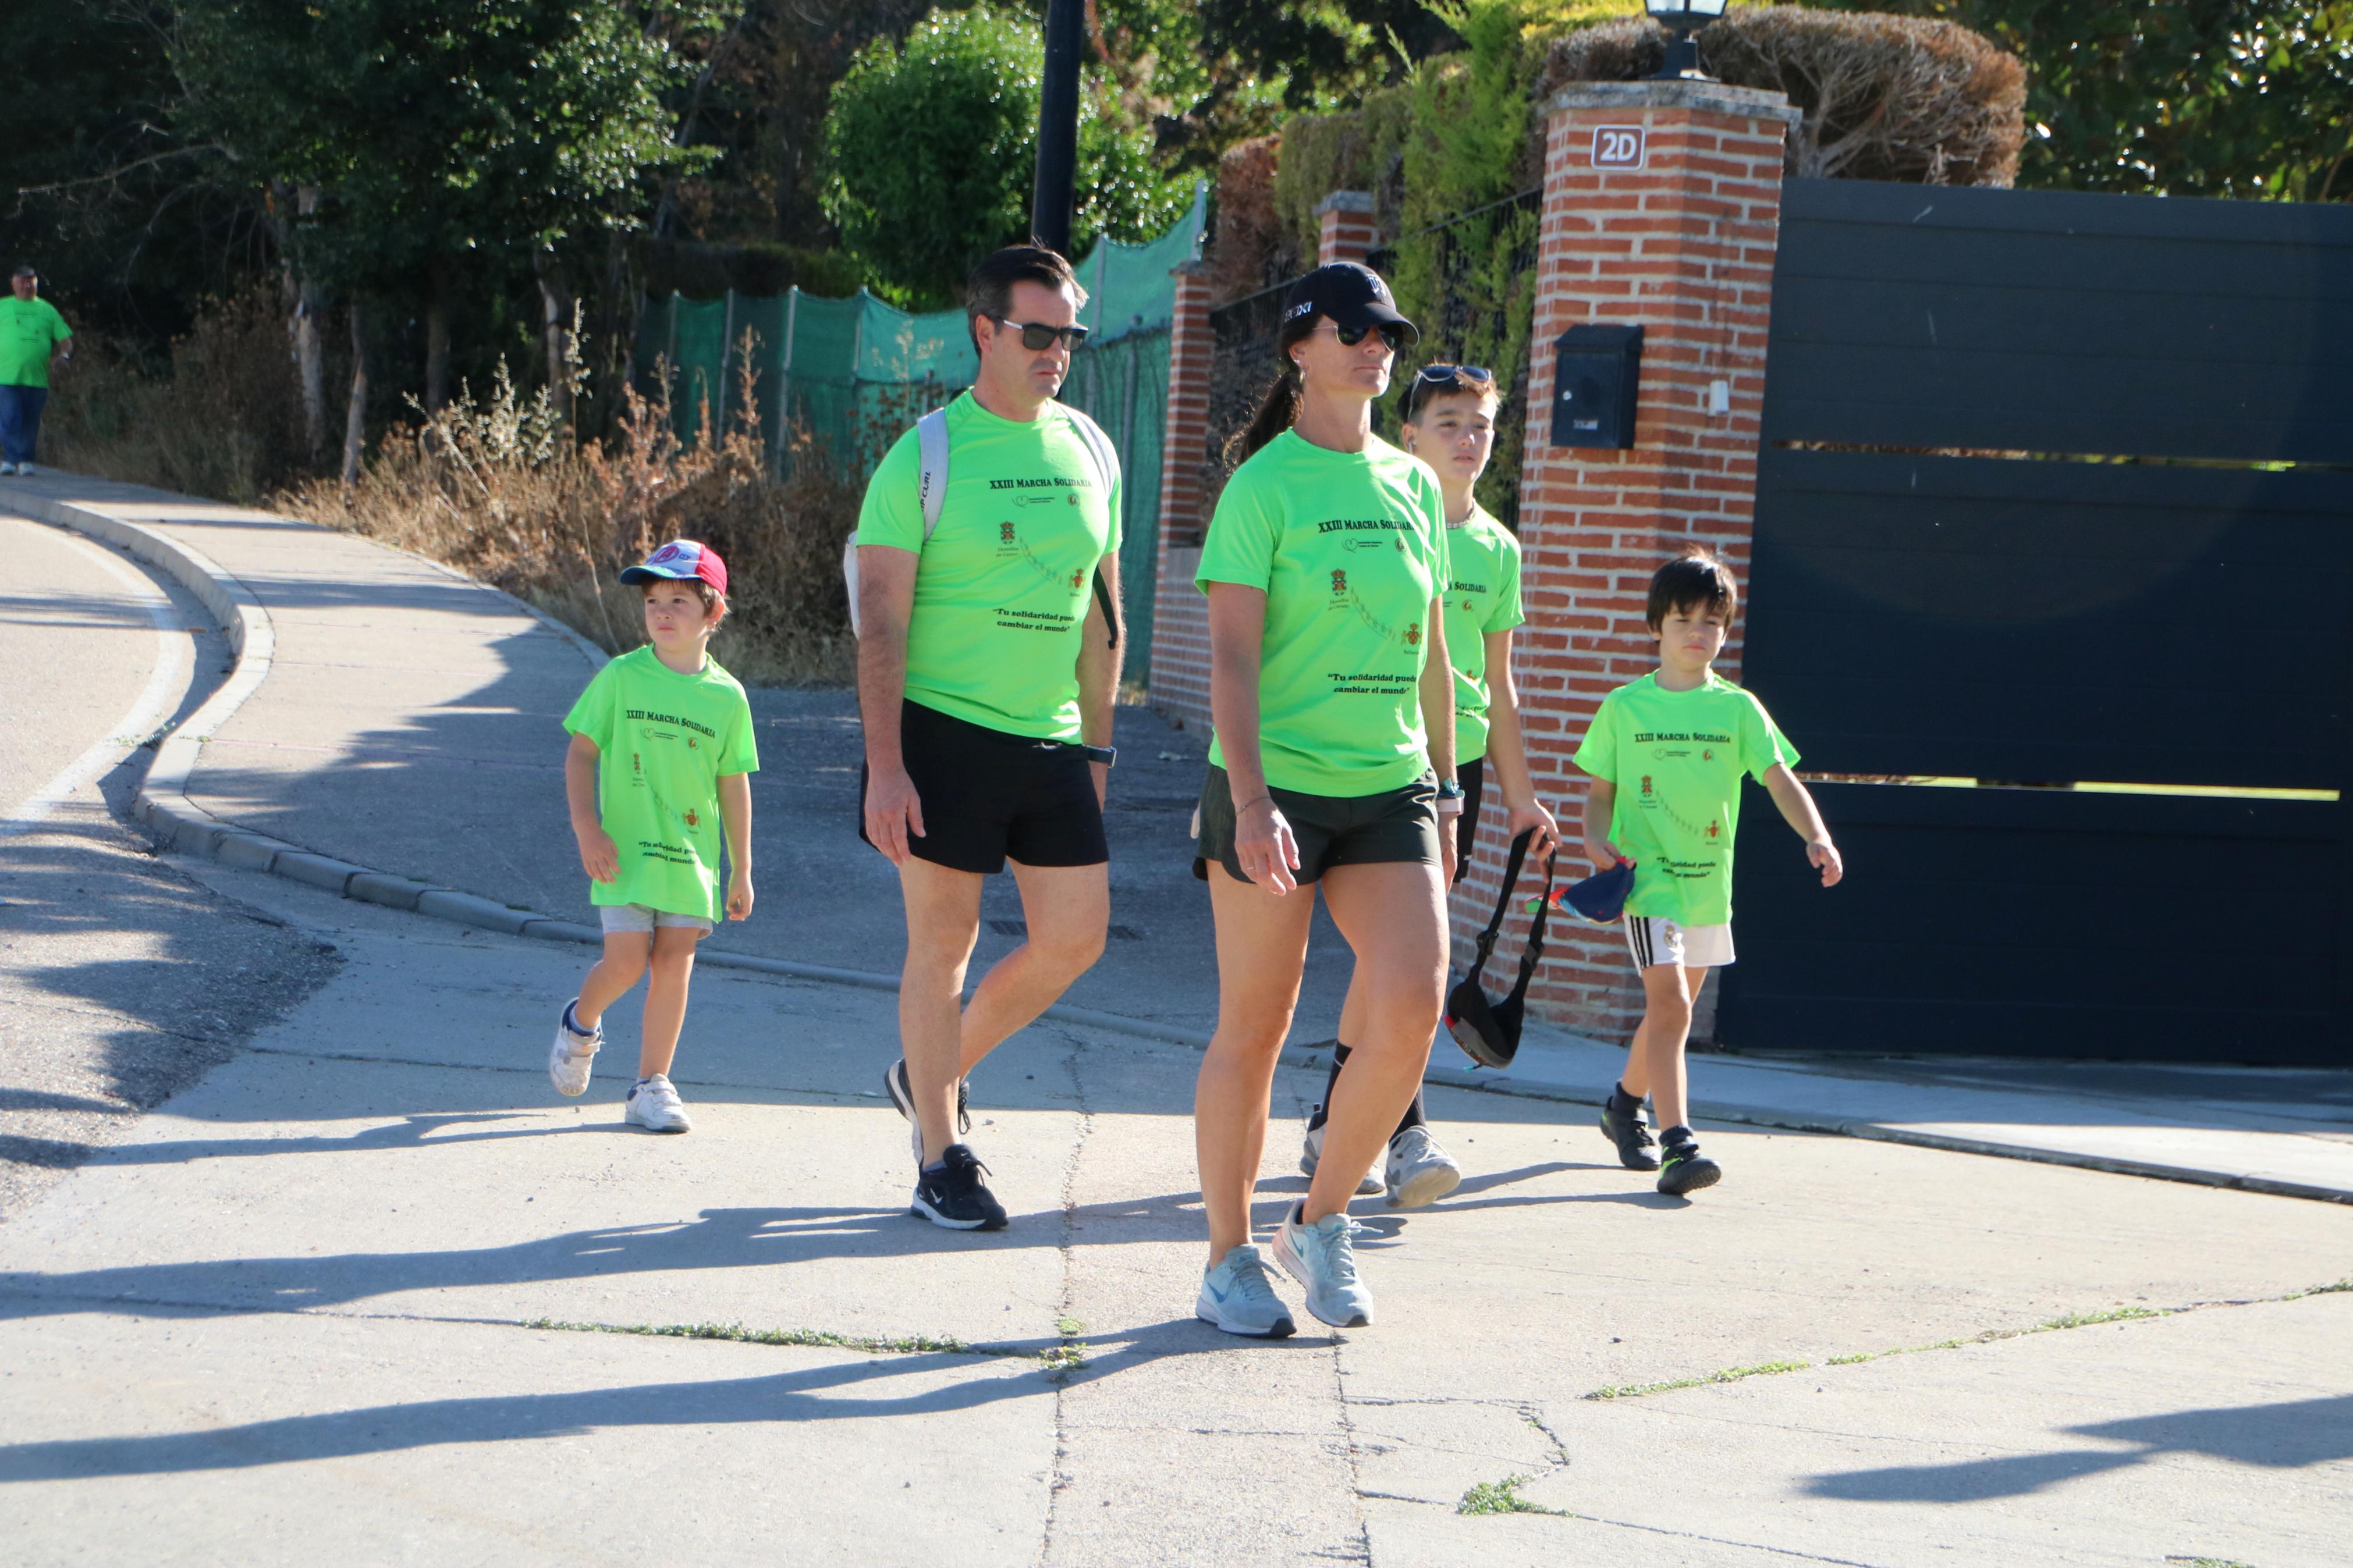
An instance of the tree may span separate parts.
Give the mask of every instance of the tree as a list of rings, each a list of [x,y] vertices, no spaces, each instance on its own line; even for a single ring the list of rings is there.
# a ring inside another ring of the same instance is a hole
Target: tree
[[[2353,198],[2353,0],[1829,0],[1846,8],[1892,10],[1956,21],[1995,37],[2028,63],[2027,136],[2018,178],[2019,184],[2137,193],[2311,200]]]
[[[993,248],[1028,236],[1043,51],[1036,23],[1028,16],[982,4],[964,12],[934,12],[901,44],[880,37],[860,49],[836,91],[826,122],[826,208],[848,245],[869,265],[887,296],[911,307],[939,307],[954,299],[973,262]],[[1072,246],[1082,252],[1099,237],[1137,240],[1159,233],[1184,209],[1188,193],[1154,163],[1149,135],[1124,129],[1105,110],[1103,79],[1089,70],[1082,114]]]
[[[557,247],[568,240],[635,223],[648,171],[685,161],[659,92],[681,71],[659,28],[666,24],[708,25],[708,10],[559,0],[337,0],[301,8],[257,0],[181,0],[172,57],[185,90],[177,127],[189,142],[215,145],[243,179],[266,193],[289,259],[310,294],[322,289],[344,296],[351,310],[354,372],[345,443],[345,474],[354,472],[367,394],[367,299],[424,297],[428,326],[427,366],[446,367],[448,296],[467,269],[529,258],[543,291],[551,383],[565,384],[571,309]]]

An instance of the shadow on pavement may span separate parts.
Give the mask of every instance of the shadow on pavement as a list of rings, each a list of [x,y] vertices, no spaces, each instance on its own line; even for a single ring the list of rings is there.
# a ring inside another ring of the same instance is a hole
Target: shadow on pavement
[[[2337,1396],[2274,1404],[2186,1411],[2065,1428],[2077,1436],[2136,1446],[2126,1451],[2085,1449],[2006,1457],[1936,1466],[1898,1467],[1817,1477],[1805,1489],[1812,1496],[1849,1500],[1968,1503],[2034,1493],[2063,1482],[2126,1468],[2169,1454],[2197,1454],[2237,1463],[2279,1468],[2296,1468],[2353,1458],[2353,1396]]]

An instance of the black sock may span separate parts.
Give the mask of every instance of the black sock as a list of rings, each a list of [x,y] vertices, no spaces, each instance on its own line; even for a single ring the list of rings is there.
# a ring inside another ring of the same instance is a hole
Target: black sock
[[[1350,1047],[1335,1042],[1333,1058],[1322,1102],[1312,1110],[1308,1124],[1308,1131],[1319,1131],[1328,1120],[1329,1108],[1340,1072],[1350,1054]]]
[[[1422,1090],[1419,1088],[1392,1135],[1392,1141],[1408,1129],[1425,1124],[1425,1108]]]
[[[1665,1130],[1660,1135],[1661,1146],[1671,1149],[1677,1148],[1696,1149],[1696,1138],[1692,1129],[1686,1125],[1678,1125]]]
[[[1609,1107],[1613,1112],[1623,1115],[1638,1112],[1641,1102],[1641,1097],[1629,1093],[1620,1081],[1614,1086]]]

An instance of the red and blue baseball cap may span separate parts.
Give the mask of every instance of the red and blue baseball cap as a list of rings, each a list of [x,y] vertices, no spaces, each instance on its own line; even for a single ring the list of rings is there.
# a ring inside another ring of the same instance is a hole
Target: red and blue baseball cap
[[[637,584],[658,580],[701,580],[723,598],[727,592],[728,575],[724,562],[713,549],[694,540],[678,539],[659,546],[642,563],[624,569],[617,574],[620,583]]]

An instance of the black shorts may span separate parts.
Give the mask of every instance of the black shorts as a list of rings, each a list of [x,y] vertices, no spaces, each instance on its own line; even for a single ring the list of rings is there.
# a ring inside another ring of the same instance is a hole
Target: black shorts
[[[1467,872],[1475,843],[1483,788],[1483,757],[1459,763],[1456,779],[1463,791],[1463,808],[1457,822],[1457,844],[1458,862],[1454,880],[1460,882]]]
[[[1434,780],[1427,774],[1403,788],[1361,796],[1328,796],[1270,787],[1270,793],[1293,830],[1302,860],[1295,878],[1302,884],[1316,881],[1326,868],[1347,864],[1403,863],[1441,864]],[[1237,881],[1246,881],[1234,849],[1236,814],[1226,771],[1211,764],[1198,803],[1199,835],[1194,866],[1196,876],[1207,880],[1208,861],[1217,860]]]
[[[954,869],[984,874],[1001,871],[1008,858],[1033,867],[1075,867],[1107,863],[1108,854],[1102,813],[1089,761],[1080,747],[990,730],[909,700],[902,703],[902,760],[919,797],[925,833],[909,837],[910,851],[918,858]],[[868,773],[861,765],[859,837],[871,846],[863,824]]]

